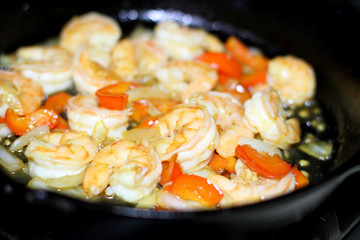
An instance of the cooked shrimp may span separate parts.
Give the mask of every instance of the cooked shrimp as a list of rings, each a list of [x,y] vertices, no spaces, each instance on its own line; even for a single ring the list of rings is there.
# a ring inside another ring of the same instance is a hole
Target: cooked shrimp
[[[124,39],[120,41],[116,44],[116,45],[112,51],[112,59],[113,59],[112,63],[111,63],[115,73],[122,77],[124,81],[132,81],[137,73],[136,58],[135,49],[130,39]]]
[[[81,48],[78,53],[75,57],[74,64],[74,71],[73,76],[75,87],[80,93],[88,95],[93,95],[99,89],[108,85],[114,84],[122,80],[122,78],[109,68],[111,61],[110,53],[104,51],[100,48],[98,48],[88,45]]]
[[[128,140],[121,140],[117,142],[107,146],[100,151],[96,156],[90,166],[86,171],[84,178],[83,185],[84,191],[91,196],[95,196],[101,194],[106,188],[106,195],[115,195],[129,202],[135,202],[148,195],[154,190],[159,182],[162,169],[161,163],[155,151],[145,142],[138,144]]]
[[[225,130],[223,132],[220,137],[219,142],[219,143],[216,149],[217,153],[221,155],[222,157],[227,158],[235,156],[235,150],[237,146],[237,142],[238,140],[241,136],[250,137],[250,138],[254,137],[254,134],[246,125],[240,118],[238,122],[233,124]]]
[[[234,97],[231,94],[213,91],[199,94],[195,94],[187,101],[191,102],[195,102],[202,105],[206,107],[210,114],[214,119],[216,123],[221,134],[220,136],[219,143],[216,149],[219,154],[225,158],[235,156],[235,149],[237,145],[237,141],[240,136],[244,136],[253,137],[254,133],[249,129],[247,128],[242,119],[244,114],[242,104]]]
[[[181,104],[173,108],[167,113],[159,119],[157,126],[160,130],[162,138],[154,143],[154,147],[162,161],[170,159],[173,155],[177,154],[177,160],[180,164],[184,172],[188,173],[203,168],[210,159],[218,143],[218,133],[216,125],[213,119],[205,108],[200,105],[191,105]]]
[[[201,29],[190,28],[186,26],[180,26],[177,22],[166,21],[165,22],[161,22],[155,27],[154,34],[154,40],[160,47],[164,49],[169,56],[173,59],[182,60],[191,60],[200,55],[206,50],[213,51],[224,51],[224,47],[221,41],[215,36],[206,32],[205,30]]]
[[[241,205],[256,202],[273,198],[277,196],[283,195],[294,190],[295,190],[295,178],[291,172],[280,178],[276,179],[271,179],[260,175],[253,171],[244,164],[241,159],[238,159],[235,165],[235,171],[236,175],[232,175],[231,180],[221,175],[213,174],[208,177],[210,182],[214,184],[222,190],[223,192],[231,197],[222,202],[223,205]],[[265,152],[272,156],[275,154],[282,155],[279,149],[272,145],[256,139],[244,137],[240,137],[238,143],[241,144],[248,144],[259,152]]]
[[[56,46],[30,46],[28,47],[21,47],[16,52],[16,59],[15,63],[11,65],[11,68],[21,73],[26,77],[30,78],[40,85],[42,86],[44,93],[48,95],[60,91],[70,88],[72,84],[72,56],[67,51],[60,47]]]
[[[21,75],[21,74],[9,71],[4,71],[0,70],[0,117],[4,117],[6,112],[7,108],[14,110],[18,115],[22,115],[30,113],[34,111],[40,107],[43,99],[43,92],[41,87],[32,80]]]
[[[132,109],[128,108],[120,111],[118,110],[110,110],[99,106],[95,97],[89,96],[78,95],[69,99],[68,104],[68,109],[67,113],[68,117],[68,122],[71,129],[77,131],[84,131],[90,136],[96,135],[96,129],[99,123],[104,126],[106,134],[106,138],[113,140],[117,140],[122,138],[122,132],[127,130],[129,118],[132,113]]]
[[[167,62],[168,58],[167,54],[152,41],[145,41],[137,40],[132,42],[135,50],[136,59],[136,63],[138,71],[138,77],[143,78],[151,75],[154,71],[158,69],[162,66]]]
[[[208,91],[210,92],[195,94],[188,99],[187,102],[193,103],[193,102],[197,103],[206,107],[210,114],[214,119],[216,124],[223,130],[230,126],[234,123],[238,121],[242,118],[243,114],[242,104],[234,97],[229,93],[213,91]]]
[[[303,104],[306,100],[310,99],[314,96],[315,92],[316,84],[316,80],[314,71],[310,65],[302,59],[290,55],[288,56],[280,56],[273,59],[269,61],[267,83],[279,91],[281,99],[285,102],[292,105],[299,105]]]
[[[278,179],[272,179],[260,177],[255,174],[248,169],[238,159],[236,166],[237,169],[242,168],[242,172],[245,176],[239,176],[237,175],[231,180],[221,175],[214,174],[209,177],[209,181],[221,189],[223,192],[231,197],[231,199],[225,199],[228,200],[221,203],[226,206],[231,205],[242,205],[266,200],[280,196],[290,192],[295,189],[295,180],[293,174],[290,172],[282,178]]]
[[[120,38],[122,34],[121,28],[115,20],[105,15],[94,12],[90,12],[83,15],[74,17],[64,26],[61,32],[60,37],[60,45],[66,49],[70,52],[75,55],[79,48],[85,44],[90,44],[97,47],[104,49],[106,51],[110,51],[115,45]]]
[[[164,65],[167,61],[167,56],[164,51],[157,46],[154,42],[141,40],[135,40],[123,39],[116,45],[112,52],[112,64],[111,68],[120,76],[126,81],[131,81],[135,78],[142,78],[151,77],[153,72],[160,67]]]
[[[252,98],[246,101],[244,106],[245,110],[244,120],[248,127],[255,133],[260,133],[261,137],[266,141],[272,143],[281,148],[286,148],[290,145],[300,141],[300,125],[296,118],[286,119],[281,103],[278,92],[270,87],[266,89],[255,93]]]
[[[189,61],[174,61],[170,62],[163,67],[157,70],[155,74],[157,78],[164,87],[172,94],[174,99],[177,100],[182,99],[183,101],[190,97],[193,93],[206,92],[212,89],[216,83],[218,79],[218,75],[216,70],[206,63]]]
[[[29,173],[32,177],[51,178],[58,178],[71,175],[76,175],[82,173],[95,156],[98,150],[98,146],[91,138],[84,136],[80,133],[68,131],[70,132],[55,132],[42,136],[41,138],[32,140],[26,149],[25,155],[29,160]]]

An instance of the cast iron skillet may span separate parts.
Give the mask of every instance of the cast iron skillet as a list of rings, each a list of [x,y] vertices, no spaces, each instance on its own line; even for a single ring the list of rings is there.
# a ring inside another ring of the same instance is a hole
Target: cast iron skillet
[[[52,6],[53,2],[31,2],[8,1],[2,7],[0,21],[0,49],[7,52],[14,51],[18,46],[33,44],[57,35],[63,25],[71,16],[93,10],[105,13],[119,20],[125,32],[140,22],[150,26],[156,21],[170,19],[203,27],[220,35],[223,39],[232,34],[237,36],[249,44],[257,46],[264,50],[267,56],[272,57],[276,55],[290,53],[305,59],[314,67],[318,79],[317,98],[327,111],[336,149],[333,162],[324,165],[318,176],[309,187],[283,197],[253,205],[213,211],[182,212],[147,210],[128,207],[79,201],[48,192],[31,190],[13,181],[4,174],[0,173],[0,217],[10,222],[20,224],[19,230],[24,229],[31,231],[38,229],[60,239],[97,239],[113,239],[167,232],[177,236],[189,237],[196,233],[200,236],[210,232],[210,236],[245,237],[264,236],[270,232],[279,230],[302,219],[324,202],[342,181],[352,174],[360,171],[359,156],[360,113],[359,108],[360,97],[359,62],[359,37],[354,35],[359,29],[359,20],[352,2],[322,1],[288,1],[245,0],[239,1],[224,0],[215,2],[186,0],[168,1],[116,1],[104,0],[84,3],[61,1]]]

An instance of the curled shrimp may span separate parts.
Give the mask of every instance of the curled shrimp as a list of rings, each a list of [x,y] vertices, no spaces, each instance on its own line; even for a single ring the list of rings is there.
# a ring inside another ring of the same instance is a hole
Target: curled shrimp
[[[156,77],[164,87],[166,89],[172,94],[175,100],[185,100],[195,93],[204,92],[211,90],[215,85],[218,79],[217,71],[208,64],[200,62],[186,61],[174,61],[170,62],[163,67],[156,71]]]
[[[59,46],[30,46],[28,47],[21,47],[16,52],[16,59],[15,63],[11,65],[11,68],[21,73],[26,77],[30,78],[40,85],[42,86],[44,93],[48,95],[60,91],[70,88],[72,84],[72,55]]]
[[[98,150],[98,145],[90,138],[82,135],[81,133],[69,131],[70,132],[53,132],[43,136],[41,138],[32,140],[26,149],[25,155],[29,160],[29,173],[32,177],[51,178],[58,178],[71,175],[76,175],[82,173],[95,156]]]
[[[299,105],[303,104],[306,100],[310,99],[314,96],[315,92],[316,84],[316,80],[314,71],[310,65],[302,59],[293,56],[287,55],[289,56],[279,56],[269,61],[267,77],[267,83],[271,86],[279,91],[281,99],[285,102],[291,105]]]
[[[266,178],[253,171],[244,164],[241,159],[238,159],[235,165],[235,174],[229,179],[221,175],[213,174],[209,176],[209,181],[216,185],[218,187],[231,198],[224,198],[223,205],[241,205],[258,202],[280,196],[295,190],[295,178],[291,171],[283,177],[275,179]],[[273,145],[254,139],[245,137],[241,137],[238,143],[247,144],[259,152],[265,152],[271,155],[277,154],[281,156],[280,150]]]
[[[167,54],[173,59],[180,60],[191,60],[200,55],[206,50],[213,51],[224,51],[224,47],[221,41],[215,36],[206,32],[205,30],[201,29],[190,28],[186,26],[180,26],[178,23],[170,21],[159,22],[155,28],[154,33],[154,40],[160,47],[164,49]]]
[[[74,69],[73,76],[75,87],[80,93],[88,95],[94,95],[97,90],[104,87],[108,85],[114,84],[122,80],[121,76],[118,75],[111,69],[109,67],[111,63],[111,57],[109,52],[106,52],[101,49],[90,45],[86,45],[80,49],[75,57],[74,62]]]
[[[230,93],[213,91],[203,93],[195,94],[189,98],[187,102],[193,103],[193,102],[197,103],[206,107],[210,114],[214,119],[216,124],[220,127],[221,130],[225,129],[241,119],[243,114],[242,104],[234,97]]]
[[[111,63],[115,73],[122,77],[124,81],[132,81],[137,73],[136,58],[135,49],[130,39],[124,39],[120,41],[119,41],[113,49],[111,55],[112,53],[112,59],[114,59],[115,60]]]
[[[252,98],[246,101],[244,107],[245,109],[244,120],[248,127],[255,133],[260,133],[261,137],[266,141],[272,143],[281,148],[286,148],[290,145],[300,141],[300,125],[296,118],[286,119],[282,106],[282,104],[277,91],[270,87],[266,89],[255,93]]]
[[[221,204],[226,205],[242,205],[246,204],[253,203],[270,199],[283,195],[292,191],[295,189],[295,180],[293,175],[291,172],[286,175],[280,179],[259,178],[252,173],[250,173],[248,169],[244,170],[245,174],[245,178],[238,176],[230,180],[222,175],[211,175],[208,180],[220,188],[224,193],[228,194],[231,198]],[[236,165],[237,170],[242,164],[239,159]]]
[[[122,34],[121,28],[115,20],[105,15],[94,12],[90,12],[83,15],[74,17],[65,25],[61,31],[60,36],[60,45],[71,53],[75,55],[79,48],[86,44],[90,44],[97,47],[104,49],[106,51],[110,51],[115,45],[120,38]]]
[[[132,81],[136,78],[141,79],[148,78],[152,76],[154,71],[165,64],[167,61],[167,56],[163,50],[158,47],[155,43],[151,41],[123,39],[116,45],[112,51],[112,64],[111,68],[120,76],[126,81]]]
[[[122,138],[122,133],[127,130],[130,115],[132,114],[132,109],[128,108],[120,111],[118,110],[111,110],[101,107],[99,107],[96,98],[92,96],[77,95],[73,97],[68,100],[68,111],[67,109],[68,122],[71,129],[77,131],[82,131],[86,132],[90,136],[95,136],[96,134],[97,128],[103,129],[104,133],[100,140],[106,140],[102,138],[107,138],[113,140],[117,140]]]
[[[202,105],[206,107],[210,114],[214,119],[217,125],[220,132],[219,144],[216,148],[217,152],[222,156],[226,158],[230,157],[235,156],[235,149],[237,145],[238,138],[241,136],[253,137],[254,133],[249,129],[245,125],[242,120],[244,114],[242,105],[235,97],[228,93],[222,92],[210,91],[205,93],[195,94],[191,97],[190,96],[189,102],[195,102]]]
[[[177,160],[180,164],[184,172],[190,172],[195,171],[204,167],[210,159],[218,143],[218,133],[216,125],[213,119],[205,108],[200,105],[193,105],[181,104],[173,108],[159,119],[157,126],[160,130],[162,138],[154,143],[154,147],[162,161],[168,160],[173,156],[177,154]]]
[[[23,76],[19,73],[8,71],[4,71],[0,70],[0,116],[4,118],[7,107],[13,110],[19,115],[24,115],[32,112],[38,109],[41,105],[43,98],[43,92],[41,87],[32,80]]]
[[[107,146],[100,151],[98,153],[89,167],[86,171],[83,182],[84,191],[91,196],[95,196],[101,194],[106,188],[106,195],[115,195],[129,202],[135,202],[148,195],[154,190],[159,182],[162,169],[161,163],[155,151],[145,142],[138,144],[128,140],[121,140],[119,141]]]

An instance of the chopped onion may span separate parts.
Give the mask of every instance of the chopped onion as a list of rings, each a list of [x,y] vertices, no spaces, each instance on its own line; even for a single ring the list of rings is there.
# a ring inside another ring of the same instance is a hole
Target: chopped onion
[[[333,144],[325,141],[312,141],[314,142],[305,143],[298,146],[299,149],[305,153],[316,158],[320,160],[325,160],[329,158],[332,151]]]
[[[129,94],[128,102],[130,103],[143,99],[155,98],[160,99],[171,99],[171,95],[160,87],[155,85],[151,87],[146,86],[138,87],[126,91],[127,94]]]
[[[28,187],[35,190],[50,190],[48,191],[54,190],[54,189],[47,185],[45,180],[41,178],[36,177],[34,178],[33,178],[28,182],[27,187]]]
[[[107,128],[102,120],[101,120],[97,122],[95,126],[92,134],[91,137],[99,144],[103,143],[105,139],[108,132],[108,128]]]
[[[0,165],[10,172],[14,172],[18,170],[26,168],[25,167],[25,165],[23,161],[17,157],[7,150],[4,146],[0,145]]]
[[[77,186],[79,187],[74,187],[70,188],[62,189],[59,193],[67,196],[84,200],[96,200],[96,198],[89,198],[89,194],[88,196],[84,191],[82,186]]]
[[[36,137],[40,137],[42,136],[50,133],[49,127],[46,125],[42,126],[40,126],[33,129],[23,135],[14,141],[9,148],[10,151],[16,151],[21,149],[26,145],[27,145]]]
[[[85,171],[82,172],[82,173],[75,175],[66,176],[58,178],[49,178],[45,180],[46,184],[50,186],[51,187],[58,189],[62,189],[67,188],[74,187],[78,186],[82,184]]]
[[[161,134],[159,128],[155,127],[151,128],[134,128],[130,130],[124,132],[123,135],[124,138],[135,142],[138,142],[142,140],[153,140],[157,139],[161,137]]]
[[[6,123],[1,123],[0,126],[0,138],[8,137],[14,135],[14,134],[8,127]]]
[[[157,195],[159,191],[159,190],[157,187],[152,193],[146,196],[140,200],[136,206],[136,207],[141,208],[145,208],[147,209],[155,207],[157,204]]]
[[[55,192],[68,196],[81,199],[87,199],[88,195],[84,192],[82,187],[80,186],[68,188],[65,188],[60,190],[49,185],[47,180],[42,178],[36,177],[35,177],[29,181],[27,185],[27,187],[28,187],[35,190],[43,190]]]

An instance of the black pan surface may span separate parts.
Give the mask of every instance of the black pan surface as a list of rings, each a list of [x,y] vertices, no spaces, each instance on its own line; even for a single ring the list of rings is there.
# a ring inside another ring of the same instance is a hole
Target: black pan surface
[[[334,141],[336,150],[332,162],[325,163],[319,167],[319,173],[310,186],[297,192],[269,201],[247,206],[221,210],[201,212],[180,212],[137,209],[129,207],[79,201],[48,192],[31,190],[13,181],[4,174],[0,173],[0,217],[16,222],[25,223],[30,228],[57,234],[59,239],[113,239],[130,237],[163,231],[185,237],[191,232],[200,236],[202,232],[214,231],[214,236],[244,237],[265,236],[269,232],[276,231],[299,221],[323,203],[339,184],[350,175],[360,171],[359,157],[360,141],[360,104],[359,37],[355,34],[360,28],[360,19],[356,14],[356,5],[350,1],[288,1],[243,0],[237,1],[226,0],[220,1],[189,1],[185,0],[171,1],[116,1],[104,0],[100,2],[76,2],[60,1],[54,8],[51,2],[26,1],[5,2],[2,8],[0,18],[0,50],[7,52],[14,51],[18,46],[33,44],[57,35],[65,22],[72,16],[92,10],[105,13],[119,20],[124,32],[132,28],[139,23],[151,26],[158,21],[170,19],[196,26],[200,26],[217,33],[224,39],[230,35],[236,35],[249,44],[260,47],[270,57],[281,54],[290,53],[305,59],[314,67],[318,79],[317,98],[327,112],[328,120],[330,128],[328,132]]]

